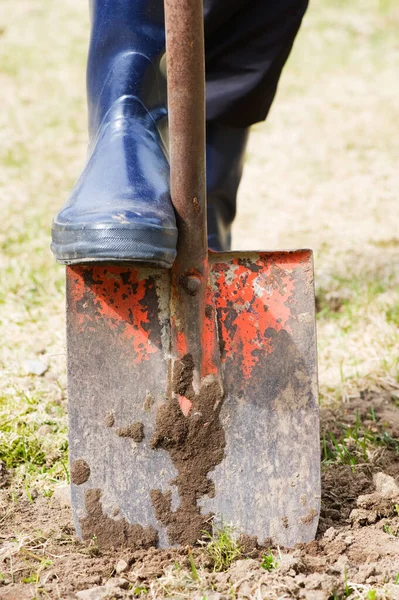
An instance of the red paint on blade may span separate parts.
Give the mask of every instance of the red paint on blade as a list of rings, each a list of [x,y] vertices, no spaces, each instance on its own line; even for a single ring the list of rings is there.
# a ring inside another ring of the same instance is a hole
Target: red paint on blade
[[[180,408],[184,416],[188,416],[192,408],[192,403],[189,399],[184,396],[180,395],[178,395],[178,400]]]
[[[277,253],[269,254],[256,254],[254,259],[236,257],[228,262],[217,262],[212,266],[214,294],[219,324],[219,332],[222,351],[222,361],[239,360],[242,373],[245,379],[250,378],[253,369],[260,360],[260,356],[273,352],[273,337],[270,330],[277,332],[283,329],[291,333],[290,319],[297,317],[292,313],[295,303],[296,268],[301,263],[309,261],[309,254],[305,252],[290,255]]]
[[[82,328],[89,327],[94,328],[100,324],[114,330],[122,339],[129,340],[133,345],[136,355],[135,364],[149,359],[149,355],[158,351],[158,347],[151,341],[151,329],[153,325],[146,298],[146,294],[155,288],[152,280],[140,277],[137,270],[124,267],[112,266],[82,266],[68,267],[68,275],[73,308],[72,315],[78,327]]]

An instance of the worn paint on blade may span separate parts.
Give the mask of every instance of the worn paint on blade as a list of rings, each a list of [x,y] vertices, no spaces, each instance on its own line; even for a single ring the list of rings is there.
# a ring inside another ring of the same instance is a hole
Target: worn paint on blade
[[[190,413],[192,408],[192,403],[187,397],[182,395],[178,395],[178,400],[180,408],[183,414],[183,415],[187,417]]]
[[[161,348],[152,341],[151,329],[153,325],[152,318],[153,311],[148,300],[149,292],[155,289],[155,278],[140,278],[138,270],[108,265],[105,267],[84,266],[70,267],[70,275],[72,279],[71,294],[75,309],[72,314],[78,327],[82,330],[87,327],[95,329],[97,322],[106,323],[109,328],[117,333],[120,337],[131,341],[136,355],[135,362],[139,363],[149,360],[149,355],[156,352]]]
[[[219,324],[219,331],[222,354],[222,363],[240,356],[240,368],[244,378],[249,379],[254,368],[264,356],[273,352],[273,336],[268,332],[285,330],[291,334],[290,322],[295,311],[295,290],[297,282],[296,268],[309,261],[309,255],[306,251],[293,254],[281,253],[266,254],[258,253],[244,259],[239,257],[224,263],[215,261],[213,265],[213,288]],[[301,268],[300,275],[303,280],[303,272]]]
[[[205,311],[203,327],[201,338],[201,343],[203,352],[202,356],[201,373],[201,377],[204,378],[210,375],[220,376],[220,354],[218,341],[217,322],[216,309],[213,294],[213,290],[211,282],[210,280],[207,286],[205,300]]]
[[[213,299],[213,291],[209,275],[209,268],[208,257],[201,265],[201,269],[191,269],[182,275],[172,276],[173,283],[171,292],[170,315],[173,359],[178,361],[190,353],[196,365],[195,386],[199,390],[201,380],[209,376],[220,376],[220,361],[218,341],[216,310]]]

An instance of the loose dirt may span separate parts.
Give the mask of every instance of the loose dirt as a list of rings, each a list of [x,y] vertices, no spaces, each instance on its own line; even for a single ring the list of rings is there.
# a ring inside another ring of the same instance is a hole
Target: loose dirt
[[[210,530],[210,522],[212,515],[202,515],[197,500],[206,494],[212,496],[214,492],[214,485],[208,474],[224,457],[225,438],[219,416],[223,400],[219,383],[215,381],[203,385],[197,395],[193,387],[193,376],[194,364],[191,356],[187,355],[180,361],[175,364],[172,385],[173,394],[159,410],[157,416],[155,433],[151,445],[154,449],[162,448],[168,452],[178,473],[177,478],[171,482],[178,488],[180,504],[176,510],[172,511],[172,496],[171,492],[163,493],[159,490],[152,490],[151,497],[157,518],[167,529],[169,540],[172,544],[193,545],[201,537],[203,530]]]
[[[55,499],[39,496],[33,501],[20,501],[3,517],[1,537],[0,568],[3,578],[0,584],[0,598],[24,600],[33,598],[78,599],[77,592],[94,588],[89,598],[202,598],[217,600],[233,598],[304,598],[308,600],[327,600],[335,598],[366,598],[370,590],[380,594],[369,598],[399,598],[398,572],[399,567],[399,458],[393,441],[375,446],[368,459],[352,465],[324,461],[322,475],[322,512],[316,541],[289,550],[272,546],[259,547],[255,539],[244,535],[239,538],[242,555],[226,572],[214,573],[212,560],[203,548],[196,546],[161,550],[151,547],[156,541],[155,530],[107,518],[102,511],[100,490],[90,490],[86,497],[87,518],[81,520],[82,531],[96,532],[83,544],[76,539],[69,509],[61,508]],[[204,525],[196,505],[197,498],[209,488],[207,475],[215,461],[221,459],[222,429],[216,424],[207,439],[208,453],[196,470],[192,468],[199,456],[192,463],[184,450],[188,437],[203,450],[205,444],[196,425],[183,427],[179,420],[178,405],[171,404],[159,416],[159,424],[153,444],[167,448],[178,469],[177,483],[182,507],[173,513],[169,499],[158,492],[153,492],[153,501],[159,519],[166,523],[172,540],[193,539]],[[322,453],[324,457],[326,435],[332,433],[338,441],[343,429],[357,425],[359,438],[365,430],[373,430],[377,440],[395,440],[399,430],[399,412],[389,392],[365,392],[362,397],[336,409],[322,409]],[[202,410],[201,423],[206,422],[213,404],[215,390],[211,389],[207,398],[194,398],[190,389],[189,360],[186,367],[176,374],[175,383],[193,399],[193,410]],[[260,565],[270,549],[276,564],[268,571]],[[125,549],[98,549],[105,544],[123,542]],[[117,565],[127,563],[122,573],[117,571]],[[22,583],[33,579],[39,583]],[[192,560],[197,568],[193,575]],[[138,549],[138,540],[145,549]]]
[[[81,485],[89,479],[90,475],[90,467],[87,462],[82,459],[78,459],[73,462],[70,469],[70,475],[72,483],[77,485]]]
[[[158,541],[158,535],[155,529],[151,526],[145,527],[135,524],[130,524],[124,519],[117,520],[110,518],[103,513],[101,502],[101,490],[97,489],[91,489],[86,491],[85,496],[85,507],[87,512],[87,516],[80,519],[83,540],[89,540],[96,539],[100,547],[129,547],[133,549],[149,548],[156,545]]]
[[[144,438],[144,426],[142,422],[138,422],[119,428],[116,430],[116,434],[120,437],[126,438],[130,438],[134,441],[138,443],[142,442]]]

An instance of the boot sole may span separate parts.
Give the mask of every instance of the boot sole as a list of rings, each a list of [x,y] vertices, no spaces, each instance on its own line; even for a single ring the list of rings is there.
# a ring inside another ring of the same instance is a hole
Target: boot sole
[[[53,226],[51,249],[58,263],[68,265],[95,262],[125,262],[136,263],[165,268],[171,268],[176,257],[177,229],[166,229],[155,227],[137,227],[131,226],[123,228],[101,226],[89,229],[82,226],[78,229]]]

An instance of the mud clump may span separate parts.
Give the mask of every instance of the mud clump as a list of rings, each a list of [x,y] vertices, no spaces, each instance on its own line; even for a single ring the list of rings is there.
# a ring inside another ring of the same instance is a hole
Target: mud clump
[[[89,479],[90,475],[90,466],[85,460],[81,459],[77,459],[72,463],[70,471],[71,481],[76,485],[81,485],[85,483]]]
[[[140,422],[135,422],[137,423],[130,424],[124,427],[119,428],[115,431],[117,435],[122,438],[129,438],[138,443],[142,442],[144,438],[144,425]]]
[[[189,394],[193,395],[193,389],[192,384],[194,369],[194,363],[193,359],[191,355],[186,355],[179,361],[174,365],[173,382],[172,380],[173,391],[177,394],[181,395],[185,395]]]
[[[154,527],[150,526],[146,527],[136,524],[130,524],[125,518],[116,520],[112,519],[103,513],[101,502],[101,495],[102,493],[100,489],[91,489],[86,491],[85,498],[85,507],[87,512],[87,516],[80,519],[80,523],[82,531],[82,536],[84,540],[90,540],[96,536],[99,547],[103,548],[116,547],[127,547],[134,550],[145,549],[156,546],[158,542],[158,534]]]
[[[178,488],[180,506],[173,512],[172,507],[172,495],[170,491],[152,490],[151,497],[157,519],[166,527],[170,543],[183,545],[194,544],[202,537],[202,532],[210,530],[212,514],[203,515],[197,501],[204,495],[214,496],[215,492],[214,483],[208,476],[209,472],[223,460],[226,441],[220,418],[222,395],[219,383],[216,380],[203,385],[199,393],[195,394],[192,383],[194,367],[191,355],[187,355],[175,365],[172,384],[173,388],[172,397],[157,411],[156,430],[150,446],[155,449],[162,448],[168,452],[179,475],[170,483]],[[179,399],[192,404],[187,417],[183,413],[180,407]]]
[[[247,534],[243,533],[238,538],[237,542],[241,552],[241,556],[249,558],[254,558],[258,556],[259,552],[259,548],[258,540],[256,536],[251,536]]]
[[[115,420],[114,414],[111,412],[110,412],[106,414],[104,418],[104,424],[105,426],[110,428],[114,426]]]
[[[150,412],[152,407],[154,404],[154,399],[151,393],[149,392],[147,392],[144,403],[143,408],[146,412]]]
[[[315,509],[311,508],[306,516],[302,517],[299,519],[302,524],[311,524],[314,520],[314,519],[318,517],[318,513]]]

